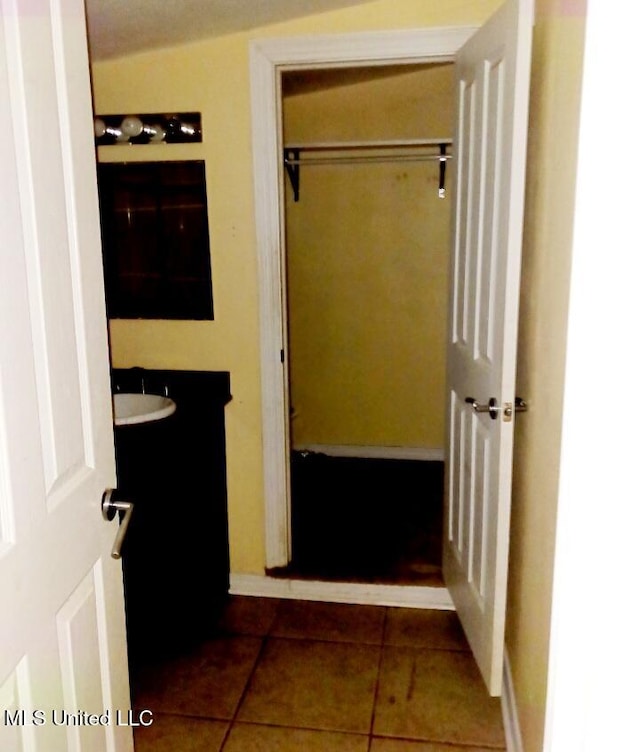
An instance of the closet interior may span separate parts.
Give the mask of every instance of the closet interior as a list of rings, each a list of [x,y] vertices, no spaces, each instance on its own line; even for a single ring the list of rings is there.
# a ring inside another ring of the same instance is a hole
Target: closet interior
[[[293,71],[282,74],[283,172],[285,187],[287,354],[290,411],[292,559],[287,576],[349,581],[441,585],[442,494],[445,435],[445,357],[448,296],[450,197],[453,119],[453,71],[450,63]]]

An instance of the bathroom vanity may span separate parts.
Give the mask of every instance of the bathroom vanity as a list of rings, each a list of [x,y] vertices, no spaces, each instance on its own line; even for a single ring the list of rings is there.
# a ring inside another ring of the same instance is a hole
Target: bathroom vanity
[[[175,410],[149,421],[131,421],[115,427],[118,498],[134,502],[134,510],[122,550],[129,650],[132,663],[180,651],[212,634],[220,608],[228,593],[229,577],[224,408],[231,398],[229,372],[151,370],[135,368],[112,370],[113,394],[134,393],[160,395],[175,403]]]

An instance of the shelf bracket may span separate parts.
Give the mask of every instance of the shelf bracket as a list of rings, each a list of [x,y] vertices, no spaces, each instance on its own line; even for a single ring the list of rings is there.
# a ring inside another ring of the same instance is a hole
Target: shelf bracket
[[[285,149],[284,160],[285,167],[293,190],[294,202],[299,202],[300,180],[300,167],[299,163],[300,153],[300,149],[294,149]]]
[[[441,143],[439,146],[440,153],[439,168],[439,182],[438,197],[444,200],[445,196],[445,188],[446,166],[447,159],[446,158],[446,154],[447,144]]]

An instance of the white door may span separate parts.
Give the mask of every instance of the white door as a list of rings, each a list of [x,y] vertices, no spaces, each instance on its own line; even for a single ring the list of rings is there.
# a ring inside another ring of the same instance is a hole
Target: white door
[[[0,421],[0,750],[123,752],[133,749],[131,728],[127,727],[129,700],[121,565],[109,556],[118,522],[103,523],[99,503],[106,487],[115,485],[115,473],[88,60],[83,1],[77,0],[0,0],[0,107],[3,128],[0,149]],[[90,713],[103,716],[92,723]]]
[[[443,563],[445,580],[490,693],[497,696],[501,691],[508,557],[513,433],[514,421],[509,409],[514,403],[520,264],[532,22],[532,4],[526,0],[508,0],[490,21],[467,42],[456,57],[458,122],[454,146],[456,158],[456,179],[450,333],[448,358],[449,446],[446,487],[444,556]]]

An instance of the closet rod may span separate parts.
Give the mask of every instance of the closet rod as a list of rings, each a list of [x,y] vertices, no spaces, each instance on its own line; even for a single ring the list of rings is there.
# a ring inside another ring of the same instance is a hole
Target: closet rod
[[[411,139],[409,140],[364,141],[302,143],[286,144],[283,149],[284,166],[289,177],[293,189],[295,202],[299,201],[300,179],[300,166],[305,165],[353,164],[398,162],[437,161],[440,165],[440,174],[438,194],[441,199],[445,197],[445,177],[446,161],[453,157],[446,150],[452,143],[452,139]],[[362,152],[367,150],[392,152],[396,150],[405,150],[402,154],[357,154],[313,156],[300,159],[301,152]],[[435,148],[439,148],[439,154],[428,154],[412,151],[418,148]]]
[[[355,156],[315,157],[300,159],[285,157],[285,165],[309,165],[348,164],[393,162],[412,161],[447,161],[453,157],[449,155],[401,154],[393,156],[389,155],[385,156]]]

